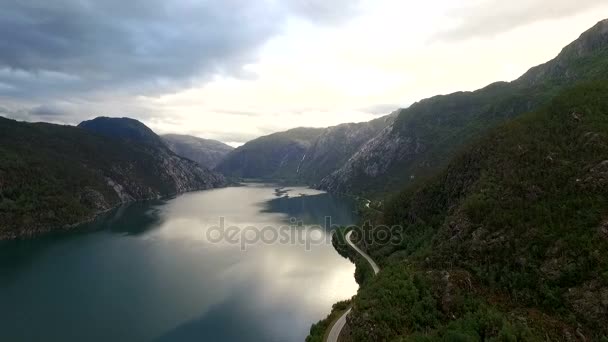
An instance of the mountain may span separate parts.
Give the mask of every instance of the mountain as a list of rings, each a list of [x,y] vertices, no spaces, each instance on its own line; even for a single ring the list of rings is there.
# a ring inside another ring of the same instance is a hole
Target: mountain
[[[219,165],[217,169],[227,175],[249,178],[282,179],[305,182],[314,184],[343,165],[362,145],[377,134],[395,119],[396,113],[364,123],[349,123],[327,128],[300,128],[274,134],[256,139],[236,149]]]
[[[165,143],[172,151],[181,156],[192,160],[207,168],[212,169],[216,167],[234,148],[221,142],[214,140],[204,139],[187,135],[168,134],[160,136]]]
[[[352,155],[358,151],[361,146],[375,136],[391,123],[395,120],[397,112],[368,122],[358,123],[347,123],[325,129],[314,141],[303,157],[298,170],[298,178],[309,183],[314,184],[341,167]]]
[[[602,78],[608,71],[608,20],[603,20],[567,47],[552,61],[533,68],[513,82],[498,82],[473,92],[460,92],[426,99],[398,111],[389,116],[366,123],[340,125],[321,130],[308,131],[303,139],[299,135],[302,129],[278,133],[257,139],[235,150],[218,166],[218,170],[228,175],[247,178],[282,179],[305,182],[326,191],[359,194],[377,197],[420,182],[441,170],[459,150],[492,128],[522,114],[539,108],[548,103],[560,92],[578,81]]]
[[[414,340],[418,341],[469,340],[539,341],[554,340],[607,340],[608,327],[605,323],[608,316],[608,95],[608,79],[581,84],[559,94],[550,104],[495,128],[464,150],[438,174],[419,186],[403,191],[386,205],[379,223],[392,227],[402,227],[400,238],[389,243],[366,239],[359,242],[383,269],[377,277],[365,281],[353,302],[352,312],[348,317],[349,341]]]
[[[499,82],[473,92],[462,92],[430,98],[419,102],[406,109],[402,109],[394,123],[361,147],[341,168],[322,180],[319,187],[328,191],[340,192],[380,194],[417,183],[420,178],[425,178],[441,169],[460,148],[481,135],[490,128],[526,112],[540,108],[562,90],[581,80],[602,79],[608,72],[608,19],[600,22],[569,45],[552,61],[532,69],[514,82]]]
[[[98,214],[126,202],[172,195],[183,192],[218,187],[224,184],[223,177],[201,167],[194,162],[180,157],[169,150],[156,135],[144,125],[132,119],[114,119],[102,118],[86,122],[77,127],[38,123],[18,122],[0,117],[0,239],[25,238],[47,232],[71,228],[75,224],[94,218]]]
[[[273,134],[255,139],[235,149],[217,166],[216,170],[228,176],[263,179],[296,179],[299,166],[306,153],[313,143],[322,133],[324,129],[314,128],[297,128],[288,131]]]
[[[96,119],[82,122],[77,126],[107,137],[120,139],[136,143],[143,143],[156,146],[163,146],[164,144],[160,137],[149,128],[142,123],[134,119],[128,118],[97,117]]]

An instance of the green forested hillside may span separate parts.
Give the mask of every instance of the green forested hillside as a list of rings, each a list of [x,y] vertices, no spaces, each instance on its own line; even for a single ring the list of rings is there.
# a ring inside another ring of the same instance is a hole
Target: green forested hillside
[[[135,143],[152,145],[155,146],[163,146],[164,144],[161,138],[149,128],[137,120],[129,118],[98,117],[91,120],[83,121],[77,126],[100,135],[116,139],[120,139],[130,141]]]
[[[138,143],[131,140],[108,138],[77,127],[38,123],[18,122],[0,117],[0,239],[32,236],[71,225],[92,218],[98,213],[113,207],[120,203],[139,199],[154,198],[186,191],[214,187],[223,184],[223,178],[197,166],[194,162],[183,159],[173,154],[165,147]]]
[[[419,341],[540,340],[605,340],[608,335],[608,201],[608,81],[582,84],[562,93],[543,109],[523,116],[495,129],[466,149],[440,174],[422,185],[399,194],[385,208],[383,224],[403,226],[405,232],[399,243],[391,245],[361,241],[373,258],[384,267],[379,276],[366,282],[355,299],[353,311],[349,318],[350,341],[414,340]]]

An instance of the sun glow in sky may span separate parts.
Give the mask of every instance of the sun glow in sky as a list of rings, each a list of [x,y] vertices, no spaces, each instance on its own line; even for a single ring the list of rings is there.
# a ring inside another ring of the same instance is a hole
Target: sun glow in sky
[[[145,11],[136,8],[123,18],[114,18],[111,25],[100,21],[101,32],[123,31],[132,38],[123,42],[114,37],[90,37],[64,33],[70,26],[48,32],[50,41],[62,40],[62,44],[93,47],[94,53],[81,55],[61,46],[62,55],[44,48],[23,47],[19,35],[3,37],[2,50],[20,45],[12,55],[0,52],[0,114],[22,120],[76,124],[82,120],[100,115],[133,117],[141,120],[159,133],[185,133],[238,145],[259,136],[299,126],[322,127],[348,122],[366,121],[430,96],[462,90],[474,90],[495,81],[512,81],[530,68],[556,56],[562,48],[600,20],[608,18],[608,3],[602,0],[519,0],[507,2],[495,0],[433,0],[414,2],[384,0],[338,1],[297,0],[251,1],[219,1],[214,5],[196,6],[197,2],[183,0],[169,6],[160,1],[148,3]],[[30,6],[14,5],[15,11],[26,17],[37,6],[46,6],[33,1]],[[66,8],[73,6],[75,17],[81,9],[74,1],[64,0]],[[198,16],[178,17],[181,10],[196,11],[201,11]],[[16,18],[0,15],[0,28]],[[24,26],[35,31],[36,15]],[[66,58],[71,63],[59,64],[52,58]],[[106,50],[102,45],[105,38],[113,42]],[[108,10],[93,6],[86,11]],[[209,25],[200,25],[208,15]],[[164,13],[177,14],[161,16],[155,11]],[[69,23],[71,12],[65,11]],[[135,21],[141,26],[128,26]],[[53,9],[46,8],[52,17]]]

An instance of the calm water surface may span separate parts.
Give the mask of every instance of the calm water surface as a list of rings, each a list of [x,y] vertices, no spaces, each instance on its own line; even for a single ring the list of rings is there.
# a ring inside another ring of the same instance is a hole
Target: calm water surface
[[[255,243],[243,251],[239,244],[210,241],[207,231],[224,217],[226,226],[287,226],[293,216],[304,222],[304,226],[291,229],[307,231],[310,225],[323,224],[326,216],[331,216],[334,224],[353,224],[356,218],[350,200],[303,188],[288,188],[289,199],[270,185],[250,184],[244,186],[187,194],[171,200],[135,204],[117,211],[89,225],[84,232],[25,241],[0,242],[0,341],[303,341],[311,325],[329,313],[332,303],[352,297],[358,289],[353,277],[354,266],[335,252],[330,244],[314,245],[308,252],[303,244],[275,244]]]

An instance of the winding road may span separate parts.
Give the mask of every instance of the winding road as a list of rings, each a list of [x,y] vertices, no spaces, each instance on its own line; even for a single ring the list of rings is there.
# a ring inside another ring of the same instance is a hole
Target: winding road
[[[346,316],[350,313],[352,308],[349,308],[335,323],[331,328],[326,341],[329,342],[337,342],[341,332],[344,327],[346,323]],[[372,258],[355,245],[351,240],[352,230],[346,234],[346,240],[349,245],[362,256],[366,259],[371,266],[373,270],[375,275],[379,272],[379,268]]]

